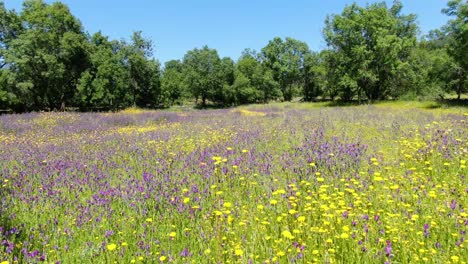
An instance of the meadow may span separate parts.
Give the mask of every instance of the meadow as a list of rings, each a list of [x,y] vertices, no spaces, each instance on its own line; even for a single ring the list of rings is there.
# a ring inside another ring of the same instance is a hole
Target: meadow
[[[466,232],[468,228],[468,182],[467,178],[468,142],[468,113],[466,108],[426,109],[418,105],[390,104],[341,107],[325,107],[319,104],[284,104],[260,105],[218,110],[178,111],[146,111],[133,109],[116,113],[35,113],[0,116],[0,263],[316,263],[466,263],[468,259]]]

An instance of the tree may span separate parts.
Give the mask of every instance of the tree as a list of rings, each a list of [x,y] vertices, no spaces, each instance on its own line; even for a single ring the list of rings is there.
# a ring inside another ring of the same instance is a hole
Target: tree
[[[185,87],[184,78],[183,67],[182,63],[178,60],[172,60],[165,63],[164,70],[162,76],[161,83],[161,87],[164,100],[162,104],[166,106],[175,104],[177,101],[185,96]]]
[[[208,46],[205,46],[200,49],[196,48],[186,53],[183,59],[185,80],[186,84],[192,95],[196,100],[201,99],[203,108],[204,106],[205,108],[207,100],[212,100],[218,103],[220,102],[219,95],[223,89],[223,82],[221,78],[221,61],[216,50],[208,48]]]
[[[339,78],[339,88],[342,99],[350,100],[356,95],[361,98],[363,92],[370,101],[386,98],[390,96],[396,97],[400,94],[394,90],[395,82],[398,78],[400,65],[407,60],[416,42],[416,32],[415,15],[401,15],[402,5],[396,0],[391,8],[387,8],[385,2],[369,5],[365,8],[361,7],[356,4],[346,6],[341,15],[328,16],[325,22],[324,36],[329,48],[337,54],[338,60],[333,60],[339,65],[336,65],[341,72]],[[329,69],[335,71],[337,69]]]
[[[133,96],[129,90],[130,86],[130,74],[128,69],[124,62],[125,54],[125,49],[124,44],[118,41],[109,41],[107,37],[98,32],[91,37],[89,50],[90,54],[91,64],[89,68],[83,73],[79,81],[78,87],[78,91],[76,100],[79,106],[85,109],[94,108],[117,109],[129,106],[133,103]]]
[[[310,53],[306,55],[304,65],[304,82],[303,93],[304,101],[311,101],[318,96],[322,95],[325,84],[326,76],[326,70],[325,63],[322,56],[318,53]]]
[[[273,74],[271,70],[261,63],[259,58],[255,52],[250,50],[245,50],[239,59],[236,66],[236,81],[234,90],[241,91],[243,95],[239,95],[237,101],[239,103],[252,103],[258,101],[266,103],[270,100],[276,99],[280,94],[279,85],[273,78]],[[240,99],[241,97],[245,99]]]
[[[448,53],[454,60],[457,64],[457,83],[455,89],[459,100],[461,97],[461,93],[462,93],[468,90],[468,86],[466,81],[468,69],[468,3],[461,0],[450,0],[447,5],[447,8],[442,10],[445,14],[454,18],[445,26],[445,30],[448,34]]]
[[[276,37],[268,43],[267,46],[262,49],[262,59],[266,66],[272,70],[274,80],[279,83],[282,94],[285,101],[291,101],[294,95],[293,85],[302,85],[304,66],[306,55],[310,53],[310,51],[306,43],[288,37],[283,41],[280,37]]]
[[[40,1],[24,1],[23,10],[20,16],[22,27],[14,38],[8,41],[8,47],[5,51],[5,61],[9,66],[11,71],[15,73],[16,83],[15,93],[24,107],[28,109],[63,109],[73,98],[77,81],[88,65],[88,58],[85,47],[86,39],[82,31],[81,23],[70,12],[67,6],[58,2],[49,5]]]
[[[161,93],[159,80],[160,70],[159,62],[151,59],[153,54],[152,43],[150,40],[143,38],[141,30],[133,33],[131,40],[131,44],[125,46],[126,54],[125,60],[130,72],[131,90],[133,98],[133,106],[137,105],[142,107],[153,106],[159,103]]]

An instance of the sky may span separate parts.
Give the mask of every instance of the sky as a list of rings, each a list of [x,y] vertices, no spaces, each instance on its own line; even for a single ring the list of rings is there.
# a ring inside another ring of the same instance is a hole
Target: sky
[[[221,57],[228,56],[236,60],[245,48],[250,48],[258,51],[276,36],[283,37],[291,37],[306,42],[312,50],[319,51],[327,47],[321,34],[325,19],[328,14],[339,14],[345,6],[351,4],[353,0],[163,0],[61,0],[70,7],[72,13],[82,22],[85,30],[91,34],[99,31],[113,39],[128,39],[133,31],[142,30],[144,36],[152,40],[154,47],[154,56],[162,62],[174,59],[181,59],[188,50],[206,45],[217,50]],[[421,34],[426,34],[429,30],[441,27],[449,18],[440,11],[446,6],[447,0],[403,0],[403,14],[413,13],[417,15]],[[21,10],[22,0],[3,0],[8,9]],[[356,0],[358,4],[363,6],[367,4],[381,1],[368,1]],[[390,7],[393,1],[386,0]],[[50,3],[55,1],[45,0]]]

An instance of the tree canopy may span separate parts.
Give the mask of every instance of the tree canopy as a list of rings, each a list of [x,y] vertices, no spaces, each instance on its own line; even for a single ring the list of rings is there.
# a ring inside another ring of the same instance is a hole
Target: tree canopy
[[[0,110],[10,109],[17,111],[60,110],[75,108],[86,110],[114,110],[132,106],[155,108],[181,104],[191,100],[204,107],[208,105],[226,106],[253,103],[264,103],[274,100],[288,101],[298,98],[308,102],[316,99],[372,101],[393,98],[442,97],[453,92],[459,96],[467,92],[468,42],[468,4],[461,0],[450,0],[442,11],[449,19],[446,25],[419,39],[417,22],[415,14],[402,14],[403,6],[400,1],[394,1],[390,7],[384,2],[361,6],[356,3],[346,6],[340,14],[329,15],[324,22],[323,35],[328,47],[320,52],[311,51],[305,42],[289,37],[274,37],[258,52],[246,48],[236,61],[228,57],[220,57],[216,49],[205,46],[188,51],[182,59],[168,61],[162,66],[155,56],[153,41],[145,37],[142,31],[135,31],[128,39],[116,40],[111,39],[101,32],[89,34],[65,4],[56,2],[50,4],[40,0],[26,0],[20,12],[6,9],[4,3],[0,0]]]

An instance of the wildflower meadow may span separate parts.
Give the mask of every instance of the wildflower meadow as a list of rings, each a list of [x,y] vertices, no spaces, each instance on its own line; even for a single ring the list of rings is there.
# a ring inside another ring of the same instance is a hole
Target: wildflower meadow
[[[291,103],[250,106],[220,110],[154,111],[132,110],[113,113],[35,113],[0,116],[0,263],[454,263],[467,263],[468,191],[467,169],[468,151],[468,113],[465,108],[429,109],[388,104],[371,106],[335,107]]]

